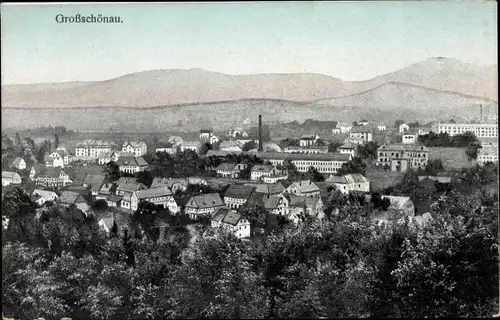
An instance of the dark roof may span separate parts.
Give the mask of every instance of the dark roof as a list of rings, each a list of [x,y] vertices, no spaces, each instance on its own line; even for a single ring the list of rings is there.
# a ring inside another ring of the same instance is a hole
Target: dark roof
[[[191,198],[191,196],[190,195],[182,194],[174,194],[173,197],[177,205],[181,207],[185,206],[188,203]]]
[[[231,154],[246,154],[254,156],[258,158],[264,159],[289,160],[307,160],[330,161],[349,161],[352,156],[348,154],[332,153],[323,153],[309,154],[305,153],[299,154],[290,153],[270,152],[259,152],[253,153],[245,152],[225,151],[221,151],[209,150],[206,155],[206,157],[213,156],[224,157]]]
[[[145,188],[145,185],[141,183],[129,183],[125,182],[118,185],[117,190],[123,191],[127,191],[134,192]]]
[[[116,203],[120,202],[123,198],[123,196],[122,195],[118,195],[112,194],[107,198],[107,202],[108,201]]]
[[[57,202],[67,204],[74,204],[82,202],[86,202],[85,201],[81,195],[79,193],[70,191],[63,191],[59,198],[58,198]]]
[[[221,207],[219,208],[218,208],[214,211],[212,220],[217,222],[221,222],[229,211],[229,209],[225,207]]]
[[[148,163],[141,157],[140,157],[120,156],[117,161],[117,165],[120,166],[128,165],[135,166],[148,166]]]
[[[157,188],[153,188],[141,190],[137,191],[136,194],[139,199],[146,199],[159,197],[170,196],[172,195],[172,192],[167,188],[169,187],[159,187]]]
[[[223,201],[218,193],[210,193],[208,194],[202,194],[191,197],[191,198],[186,205],[186,206],[198,208],[209,208],[221,206],[225,206]]]
[[[229,197],[234,198],[243,199],[247,200],[256,188],[251,186],[245,185],[238,185],[234,184],[229,186],[224,195],[224,197]]]
[[[83,184],[85,184],[91,186],[91,190],[95,190],[95,191],[99,190],[103,183],[105,179],[105,176],[101,175],[88,174],[85,178],[83,182]]]
[[[284,192],[285,188],[281,183],[275,183],[271,184],[260,184],[256,185],[256,189],[255,192],[265,194],[272,195],[279,194],[283,192]]]
[[[222,171],[232,171],[236,165],[227,163],[223,163],[219,165],[216,169],[217,171],[221,170]]]
[[[171,189],[174,184],[179,184],[183,185],[187,187],[188,183],[187,179],[181,178],[177,179],[159,178],[154,178],[150,188],[162,187],[165,186]]]

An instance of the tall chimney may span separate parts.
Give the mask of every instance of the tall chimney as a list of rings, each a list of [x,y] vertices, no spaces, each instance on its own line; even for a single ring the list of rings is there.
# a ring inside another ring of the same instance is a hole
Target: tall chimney
[[[480,106],[480,123],[483,123],[483,107],[481,103]]]
[[[259,142],[258,151],[261,152],[263,151],[262,131],[262,115],[259,114],[258,128],[259,138]]]

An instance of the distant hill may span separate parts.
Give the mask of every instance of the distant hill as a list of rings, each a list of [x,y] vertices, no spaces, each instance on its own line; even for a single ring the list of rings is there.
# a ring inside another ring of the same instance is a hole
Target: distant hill
[[[414,108],[418,108],[422,111],[437,108],[444,108],[457,109],[461,107],[483,104],[488,105],[496,103],[485,98],[476,97],[454,92],[442,91],[404,83],[396,82],[389,82],[366,91],[346,96],[336,98],[317,101],[318,103],[333,106],[354,106],[370,108],[386,108],[391,107]]]
[[[336,98],[335,101],[351,101],[353,95],[364,93],[361,105],[392,105],[396,103],[395,96],[400,95],[401,87],[406,85],[415,86],[447,92],[443,102],[461,98],[451,98],[448,92],[497,101],[497,66],[477,66],[449,58],[432,58],[396,71],[366,81],[348,82],[327,75],[310,73],[282,74],[232,75],[198,69],[176,69],[143,71],[104,81],[32,84],[26,85],[2,85],[2,107],[27,108],[115,107],[144,108],[185,104],[198,104],[246,99],[281,100],[304,102]],[[421,101],[431,101],[437,94],[433,91],[420,90],[419,94],[430,95],[421,97]],[[405,100],[396,100],[402,102],[401,107],[405,107]]]
[[[345,90],[351,94],[360,93],[381,86],[382,84],[396,82],[425,87],[432,89],[460,93],[466,95],[481,97],[496,101],[498,101],[498,66],[479,66],[463,62],[458,59],[438,57],[427,59],[391,73],[385,74],[366,81],[350,82],[344,82]]]

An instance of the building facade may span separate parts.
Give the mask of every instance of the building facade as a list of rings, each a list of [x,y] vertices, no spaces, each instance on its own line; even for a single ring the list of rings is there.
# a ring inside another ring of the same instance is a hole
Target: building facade
[[[438,133],[448,133],[448,135],[453,136],[458,134],[462,134],[466,132],[470,132],[474,133],[477,138],[498,138],[498,124],[467,124],[445,123],[438,123]]]
[[[377,160],[376,164],[382,166],[389,166],[393,172],[400,171],[405,171],[408,169],[425,168],[427,165],[429,157],[429,151],[425,146],[410,144],[385,144],[377,149]]]

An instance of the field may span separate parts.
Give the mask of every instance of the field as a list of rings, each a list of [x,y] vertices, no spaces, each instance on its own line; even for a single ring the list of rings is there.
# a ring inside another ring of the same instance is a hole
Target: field
[[[429,160],[433,160],[440,159],[442,162],[445,169],[458,169],[466,167],[471,167],[472,163],[469,161],[467,156],[465,152],[467,148],[459,148],[437,147],[429,147]]]

